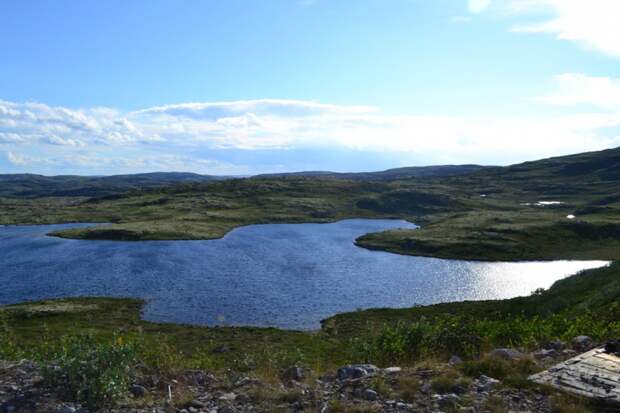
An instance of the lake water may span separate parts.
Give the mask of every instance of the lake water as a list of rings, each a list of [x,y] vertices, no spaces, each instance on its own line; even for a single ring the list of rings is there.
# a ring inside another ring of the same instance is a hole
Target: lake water
[[[604,261],[572,261],[505,263],[486,263],[404,256],[359,248],[353,244],[354,239],[366,233],[396,228],[415,228],[413,224],[397,220],[346,220],[329,224],[282,224],[249,226],[235,229],[220,240],[133,242],[91,241],[69,240],[46,236],[49,231],[80,225],[63,225],[0,227],[0,304],[68,296],[112,296],[137,297],[149,300],[143,312],[147,320],[199,324],[271,326],[298,329],[313,329],[320,327],[320,320],[336,313],[371,307],[401,307],[450,301],[505,298],[528,294],[537,288],[547,288],[555,281],[583,269],[604,266]]]

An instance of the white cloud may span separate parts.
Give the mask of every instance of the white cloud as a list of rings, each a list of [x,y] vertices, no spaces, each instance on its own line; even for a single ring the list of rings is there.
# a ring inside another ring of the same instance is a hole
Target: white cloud
[[[8,161],[12,164],[16,166],[25,166],[29,167],[44,164],[48,165],[54,162],[50,161],[52,160],[28,156],[10,151],[6,153]]]
[[[193,103],[155,107],[129,113],[103,108],[73,110],[41,104],[0,101],[0,149],[5,152],[10,163],[24,168],[39,165],[80,168],[91,173],[116,173],[120,171],[167,170],[189,170],[205,173],[245,174],[270,171],[271,160],[267,156],[249,166],[238,165],[209,156],[209,152],[227,150],[356,150],[398,155],[400,159],[424,159],[425,164],[478,162],[495,163],[508,163],[554,155],[606,148],[620,145],[620,137],[613,135],[614,128],[620,128],[620,109],[618,105],[617,80],[572,74],[558,75],[558,91],[541,99],[552,104],[588,103],[607,110],[548,117],[483,117],[388,115],[373,107],[333,105],[302,101],[268,100],[210,103]]]
[[[471,13],[477,14],[482,12],[486,10],[489,6],[491,2],[491,0],[468,0],[468,8]]]
[[[558,88],[555,93],[541,97],[539,100],[550,104],[567,106],[582,105],[589,105],[608,110],[616,111],[620,111],[620,79],[616,79],[608,77],[598,77],[577,73],[565,73],[567,74],[556,75],[555,80]]]
[[[620,10],[620,1],[616,0],[511,0],[509,9],[511,13],[529,16],[540,16],[538,21],[518,24],[513,27],[513,31],[529,33],[547,33],[555,35],[558,39],[576,42],[584,47],[596,50],[615,57],[620,57],[620,26],[619,22]]]

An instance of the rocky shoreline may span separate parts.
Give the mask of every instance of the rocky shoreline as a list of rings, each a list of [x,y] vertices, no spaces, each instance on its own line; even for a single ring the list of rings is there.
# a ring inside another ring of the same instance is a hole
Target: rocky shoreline
[[[252,412],[297,412],[308,411],[325,413],[348,412],[461,412],[465,413],[488,412],[520,412],[547,413],[561,411],[553,406],[560,394],[549,389],[533,385],[515,385],[514,380],[501,380],[484,374],[472,375],[463,374],[463,360],[454,355],[446,362],[423,362],[416,366],[379,368],[371,364],[353,364],[319,375],[304,367],[294,366],[279,372],[272,378],[257,379],[244,374],[227,371],[215,374],[204,370],[186,370],[173,375],[160,375],[155,372],[139,373],[140,380],[131,385],[126,399],[115,408],[100,410],[117,413],[133,412],[146,413],[219,413]],[[28,360],[13,362],[0,362],[0,413],[39,412],[64,413],[88,413],[93,411],[63,395],[63,389],[49,385],[44,378],[40,366]],[[484,356],[488,360],[509,365],[530,365],[541,370],[594,346],[592,340],[585,336],[575,337],[571,346],[559,341],[550,343],[544,348],[527,354],[511,348],[496,348]]]

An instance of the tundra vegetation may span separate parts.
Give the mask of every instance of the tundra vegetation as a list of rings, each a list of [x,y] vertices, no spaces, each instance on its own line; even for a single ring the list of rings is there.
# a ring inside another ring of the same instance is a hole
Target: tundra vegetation
[[[586,271],[555,283],[550,289],[507,300],[450,303],[403,309],[376,309],[336,315],[324,321],[320,331],[306,332],[244,327],[205,327],[152,323],[140,320],[141,301],[131,299],[79,298],[4,306],[0,311],[0,360],[27,358],[55,368],[45,373],[46,380],[62,384],[72,396],[93,407],[110,405],[121,399],[136,375],[158,374],[169,377],[188,369],[201,369],[227,374],[238,372],[270,382],[277,381],[282,371],[291,366],[304,366],[313,378],[346,364],[367,362],[383,366],[443,365],[450,356],[458,356],[464,361],[436,377],[431,384],[435,392],[466,385],[482,374],[502,380],[502,386],[520,389],[533,387],[525,378],[541,367],[530,359],[506,360],[487,355],[496,347],[509,347],[531,352],[555,340],[568,341],[578,335],[587,335],[597,343],[620,336],[620,263],[614,262],[608,267]],[[509,167],[482,168],[460,175],[415,177],[394,180],[348,179],[320,176],[267,177],[186,183],[142,189],[121,190],[99,196],[17,196],[11,193],[0,199],[0,224],[28,224],[74,222],[106,222],[112,225],[65,230],[52,234],[69,238],[123,240],[204,239],[220,237],[237,226],[260,223],[325,222],[353,217],[403,218],[422,225],[421,229],[393,231],[364,235],[356,241],[359,246],[406,254],[481,260],[572,259],[618,260],[620,253],[620,149],[529,162]],[[419,390],[418,378],[404,378],[397,387],[374,382],[375,389],[406,399]],[[554,395],[555,411],[586,411],[587,407],[566,396]],[[253,397],[264,400],[296,398],[296,394],[257,394]],[[502,411],[501,400],[488,400],[488,411]],[[342,402],[335,399],[330,411],[340,411]]]

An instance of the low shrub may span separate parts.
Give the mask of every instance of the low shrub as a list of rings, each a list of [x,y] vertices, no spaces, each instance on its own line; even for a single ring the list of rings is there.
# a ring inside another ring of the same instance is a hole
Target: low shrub
[[[100,341],[89,335],[66,338],[63,342],[60,350],[54,354],[50,363],[43,366],[43,376],[49,383],[59,389],[64,389],[69,397],[86,404],[89,408],[94,409],[113,406],[126,395],[133,378],[133,370],[136,365],[136,350],[133,344],[124,342],[121,336],[109,341]]]

